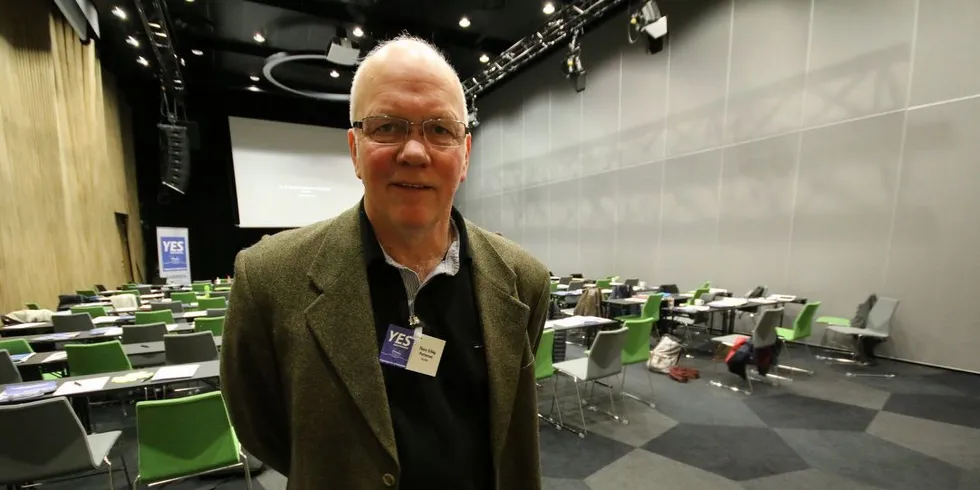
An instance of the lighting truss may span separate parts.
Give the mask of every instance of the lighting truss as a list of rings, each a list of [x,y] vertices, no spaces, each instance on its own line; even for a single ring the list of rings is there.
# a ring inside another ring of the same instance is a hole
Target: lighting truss
[[[483,69],[463,82],[463,88],[468,98],[475,97],[492,86],[542,55],[574,33],[606,15],[612,9],[626,0],[577,0],[558,9],[541,29],[523,38],[487,63]]]
[[[183,61],[175,50],[173,33],[170,29],[169,14],[165,0],[133,0],[148,43],[151,49],[161,85],[161,113],[168,123],[174,124],[187,120],[183,102],[183,90],[184,80],[181,69]]]

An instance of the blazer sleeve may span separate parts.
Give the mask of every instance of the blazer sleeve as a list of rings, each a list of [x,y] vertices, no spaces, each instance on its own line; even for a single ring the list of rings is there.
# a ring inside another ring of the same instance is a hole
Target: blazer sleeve
[[[252,454],[282,474],[288,476],[290,464],[290,432],[278,360],[276,355],[268,312],[253,294],[252,281],[246,261],[248,250],[236,256],[234,281],[229,301],[221,351],[221,387],[232,422],[240,442]]]
[[[543,285],[540,288],[540,294],[531,312],[527,331],[529,340],[531,341],[532,352],[536,353],[547,317],[550,307],[550,276],[543,281]]]

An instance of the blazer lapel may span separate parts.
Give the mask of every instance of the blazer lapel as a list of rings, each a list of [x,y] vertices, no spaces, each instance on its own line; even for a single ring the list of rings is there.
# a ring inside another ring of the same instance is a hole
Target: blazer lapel
[[[380,364],[368,282],[360,238],[358,211],[357,207],[342,214],[326,225],[324,243],[314,260],[308,275],[321,294],[305,311],[308,327],[339,376],[377,438],[393,459],[397,462],[397,453],[393,428]]]
[[[490,390],[491,410],[491,437],[494,461],[500,461],[516,397],[516,392],[527,338],[526,331],[530,313],[529,307],[517,299],[516,274],[498,255],[482,232],[475,227],[467,226],[474,269],[474,285],[477,303],[482,323]]]

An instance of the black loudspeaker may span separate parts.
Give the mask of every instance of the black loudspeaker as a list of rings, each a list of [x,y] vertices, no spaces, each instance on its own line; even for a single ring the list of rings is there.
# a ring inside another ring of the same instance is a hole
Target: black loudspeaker
[[[185,193],[189,184],[190,174],[190,144],[187,126],[159,124],[161,152],[161,179],[163,185],[181,194]]]

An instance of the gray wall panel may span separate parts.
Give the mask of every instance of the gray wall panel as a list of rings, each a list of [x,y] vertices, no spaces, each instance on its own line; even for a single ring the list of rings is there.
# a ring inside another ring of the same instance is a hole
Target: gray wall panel
[[[622,169],[617,172],[616,251],[614,267],[618,274],[646,279],[651,281],[657,276],[656,269],[660,232],[661,193],[663,178],[663,161]]]
[[[549,254],[549,237],[551,228],[549,186],[539,186],[538,187],[528,188],[523,191],[524,209],[524,227],[521,244],[537,258],[550,267],[553,262]]]
[[[615,274],[614,268],[616,244],[617,184],[615,172],[607,172],[579,180],[580,184],[579,212],[580,224],[580,250],[583,273],[588,274],[592,277],[603,277]]]
[[[980,20],[980,2],[973,0],[929,0],[924,2],[920,0],[919,19],[914,58],[914,74],[912,82],[912,104],[917,105],[955,98],[980,94]]]
[[[543,72],[548,69],[552,70],[555,68],[538,65],[531,68],[525,81],[519,88],[526,91],[526,95],[523,107],[524,112],[523,161],[522,167],[523,175],[523,187],[542,185],[548,182],[548,157],[551,151],[550,130],[550,90]]]
[[[623,25],[626,16],[621,15],[602,24],[596,30],[585,37],[582,49],[582,59],[587,72],[587,90],[583,93],[582,162],[582,175],[591,175],[615,169],[620,167],[618,145],[619,129],[619,107],[621,64],[620,47],[627,42]]]
[[[580,272],[581,266],[579,251],[579,236],[580,232],[579,209],[579,186],[577,180],[569,180],[553,184],[549,188],[550,208],[549,253],[550,259],[549,268],[556,273]]]

